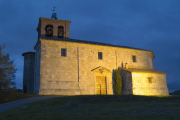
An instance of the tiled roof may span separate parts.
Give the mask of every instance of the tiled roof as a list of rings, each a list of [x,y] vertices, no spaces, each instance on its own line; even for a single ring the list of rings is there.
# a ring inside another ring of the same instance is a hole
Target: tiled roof
[[[119,68],[125,70],[129,72],[140,73],[151,73],[164,74],[168,74],[154,69],[149,69],[135,68],[130,68],[126,69],[124,68]]]

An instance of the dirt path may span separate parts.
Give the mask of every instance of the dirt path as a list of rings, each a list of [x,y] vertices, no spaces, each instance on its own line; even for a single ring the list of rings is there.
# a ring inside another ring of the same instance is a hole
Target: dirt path
[[[52,96],[50,97],[36,97],[24,99],[14,101],[6,103],[0,104],[0,112],[7,111],[5,110],[14,109],[12,108],[23,106],[29,103],[31,103],[37,101],[44,100],[52,98],[56,98],[58,96]]]

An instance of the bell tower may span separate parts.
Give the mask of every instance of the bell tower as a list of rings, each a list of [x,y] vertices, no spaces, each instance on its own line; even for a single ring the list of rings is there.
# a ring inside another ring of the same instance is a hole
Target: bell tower
[[[69,28],[71,21],[65,20],[58,20],[57,18],[57,14],[54,12],[51,17],[51,19],[47,18],[44,18],[40,17],[39,19],[39,23],[37,29],[36,29],[38,33],[38,40],[41,39],[56,39],[56,40],[65,38],[69,38]],[[54,8],[55,10],[55,7]]]

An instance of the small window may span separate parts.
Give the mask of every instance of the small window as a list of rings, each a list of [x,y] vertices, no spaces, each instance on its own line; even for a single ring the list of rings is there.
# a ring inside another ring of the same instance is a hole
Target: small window
[[[45,36],[48,37],[52,37],[53,35],[53,26],[51,25],[46,25],[45,30]]]
[[[63,47],[61,50],[61,56],[65,56],[66,57],[67,56],[66,51],[65,47],[64,49]]]
[[[136,56],[132,56],[133,60],[133,62],[136,62]]]
[[[102,52],[98,52],[98,59],[101,59],[102,61]]]
[[[148,77],[148,82],[151,83],[152,83],[152,77]]]

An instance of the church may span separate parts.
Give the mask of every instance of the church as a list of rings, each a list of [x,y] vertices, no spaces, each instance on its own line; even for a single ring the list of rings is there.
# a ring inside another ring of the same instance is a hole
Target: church
[[[70,25],[71,21],[45,18],[40,17],[37,29],[38,35],[38,39],[34,47],[35,52],[26,52],[21,55],[24,56],[23,88],[24,93],[33,93],[43,95],[107,95],[111,95],[115,94],[115,88],[114,81],[115,69],[118,69],[122,78],[122,94],[143,95],[169,95],[166,80],[166,73],[158,71],[154,69],[153,60],[155,57],[153,51],[146,50],[135,48],[117,45],[113,45],[105,43],[73,39],[69,38],[70,32],[69,34]]]

